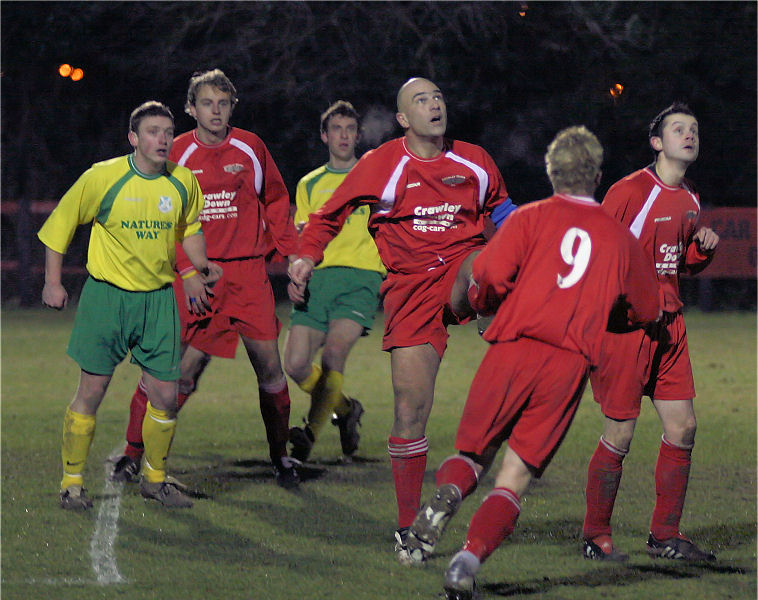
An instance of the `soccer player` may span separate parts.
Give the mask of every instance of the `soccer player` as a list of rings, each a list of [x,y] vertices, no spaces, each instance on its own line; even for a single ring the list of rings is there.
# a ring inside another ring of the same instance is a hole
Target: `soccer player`
[[[284,357],[285,370],[312,399],[305,427],[294,427],[290,430],[291,456],[299,461],[307,460],[314,444],[328,418],[335,412],[343,454],[348,458],[357,450],[359,439],[357,428],[364,410],[360,402],[343,394],[343,375],[348,354],[357,340],[371,328],[378,305],[379,289],[386,271],[378,255],[375,243],[368,230],[369,207],[360,205],[351,215],[340,232],[325,249],[323,261],[315,268],[307,288],[308,294],[305,302],[294,305]],[[356,163],[355,147],[360,135],[358,114],[349,102],[341,100],[331,105],[321,116],[320,128],[322,141],[326,144],[329,154],[328,162],[304,176],[297,184],[295,224],[301,230],[311,213],[322,207]],[[323,347],[320,365],[312,363],[316,352]]]
[[[81,366],[80,383],[64,417],[62,450],[63,476],[60,487],[60,504],[63,509],[86,510],[93,506],[83,487],[83,472],[95,431],[96,414],[117,365],[131,352],[131,361],[141,367],[147,398],[147,414],[143,426],[145,463],[140,493],[168,507],[189,507],[193,503],[176,488],[165,483],[166,459],[176,427],[177,380],[180,372],[179,327],[176,301],[170,285],[174,278],[175,249],[178,242],[197,273],[196,302],[209,307],[210,286],[221,276],[221,268],[206,259],[205,244],[198,219],[203,203],[198,183],[190,170],[167,160],[174,136],[174,120],[170,109],[154,100],[138,106],[130,116],[128,138],[134,153],[95,164],[67,191],[37,235],[46,247],[45,276],[42,300],[46,306],[60,310],[67,306],[68,294],[61,282],[62,260],[78,225],[92,222],[87,265],[89,276],[83,287],[67,352]]]
[[[700,549],[678,530],[684,505],[696,429],[693,399],[695,393],[678,282],[680,272],[697,273],[711,262],[719,236],[707,227],[696,228],[700,209],[699,196],[685,176],[686,169],[696,160],[699,150],[698,122],[691,110],[683,103],[675,103],[656,116],[649,127],[649,142],[656,156],[654,163],[622,179],[611,187],[602,204],[606,212],[626,226],[639,240],[656,272],[663,303],[664,319],[640,332],[606,334],[600,363],[590,379],[594,396],[606,418],[603,433],[589,465],[586,492],[586,512],[583,530],[585,558],[620,561],[628,557],[612,544],[610,521],[622,472],[622,462],[629,450],[643,395],[650,397],[663,425],[663,433],[655,473],[656,500],[646,550],[651,556],[689,560],[714,560],[716,556]]]
[[[603,150],[595,135],[581,125],[562,130],[550,144],[544,161],[555,195],[517,209],[474,262],[470,295],[475,310],[496,315],[483,337],[492,343],[474,377],[460,422],[455,445],[460,453],[445,459],[436,474],[437,491],[413,520],[408,541],[411,557],[422,561],[432,552],[446,524],[465,498],[475,489],[480,474],[489,467],[503,441],[508,441],[501,467],[495,479],[495,486],[472,518],[463,549],[452,558],[444,578],[447,598],[472,598],[475,576],[481,565],[513,530],[521,508],[520,502],[532,478],[540,477],[557,451],[575,415],[592,365],[598,360],[602,335],[612,315],[623,305],[624,324],[656,320],[660,312],[653,271],[633,235],[604,213],[592,196],[600,180]]]
[[[290,401],[286,379],[282,369],[277,341],[281,326],[275,314],[275,302],[265,263],[270,247],[269,234],[281,255],[290,256],[296,251],[297,234],[289,214],[289,195],[281,176],[267,148],[256,134],[230,126],[229,122],[237,100],[236,88],[220,69],[195,73],[190,79],[185,110],[198,121],[196,129],[178,136],[170,157],[196,174],[205,199],[205,205],[200,215],[209,255],[224,264],[224,278],[215,286],[213,306],[209,311],[191,311],[180,308],[182,327],[182,354],[178,404],[180,409],[197,387],[199,377],[212,356],[234,358],[240,337],[257,377],[260,408],[266,430],[271,459],[277,483],[286,488],[298,486],[298,475],[287,453]],[[112,476],[117,480],[135,480],[143,453],[141,425],[145,409],[145,381],[143,377],[136,389],[131,402],[124,454],[115,461]],[[180,249],[177,253],[177,267],[180,277],[173,283],[179,306],[190,307],[199,275]]]
[[[485,220],[491,218],[497,227],[513,209],[502,177],[492,158],[479,146],[444,138],[447,125],[446,103],[440,89],[426,78],[412,78],[398,90],[396,117],[405,134],[363,155],[328,202],[311,216],[300,238],[299,258],[290,264],[290,297],[295,303],[303,301],[306,281],[323,256],[323,251],[358,205],[370,205],[369,226],[388,274],[380,292],[384,300],[385,328],[382,350],[390,352],[395,415],[388,446],[392,466],[398,510],[398,525],[395,548],[401,561],[407,557],[406,532],[418,510],[428,447],[425,429],[433,401],[435,379],[447,342],[447,325],[468,322],[474,314],[466,297],[471,262],[484,245]]]

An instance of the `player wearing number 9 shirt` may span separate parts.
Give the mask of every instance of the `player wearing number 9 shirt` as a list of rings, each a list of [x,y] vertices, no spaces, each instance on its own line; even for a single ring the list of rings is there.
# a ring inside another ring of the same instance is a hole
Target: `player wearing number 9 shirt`
[[[520,499],[533,476],[539,478],[559,447],[573,419],[586,384],[591,366],[596,362],[612,309],[625,301],[625,321],[640,323],[656,320],[660,313],[654,271],[630,232],[607,215],[591,196],[599,181],[603,150],[596,137],[584,127],[574,127],[561,131],[549,147],[545,162],[555,195],[516,209],[473,263],[472,284],[468,295],[477,312],[496,315],[483,336],[491,345],[475,375],[460,422],[455,445],[460,453],[445,460],[438,471],[436,495],[421,509],[411,527],[408,545],[422,561],[432,550],[444,526],[465,497],[475,489],[480,473],[491,464],[501,444],[509,441],[495,487],[472,519],[464,549],[453,558],[445,580],[449,598],[470,597],[475,571],[513,529],[520,510]]]

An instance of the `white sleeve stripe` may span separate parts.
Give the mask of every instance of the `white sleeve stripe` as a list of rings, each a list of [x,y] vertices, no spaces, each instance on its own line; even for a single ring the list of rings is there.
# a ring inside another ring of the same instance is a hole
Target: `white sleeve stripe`
[[[177,165],[184,166],[191,155],[199,146],[193,142],[187,148],[177,162]]]
[[[698,213],[700,210],[700,205],[696,195],[690,191],[688,189],[688,192],[690,195],[693,201],[696,205],[698,209]]]
[[[396,197],[396,190],[397,184],[404,169],[405,164],[410,160],[410,156],[403,156],[394,170],[381,195],[379,209],[375,212],[382,213],[390,212],[389,211],[394,204]]]
[[[255,191],[259,196],[261,193],[263,181],[263,171],[260,162],[251,147],[242,141],[235,138],[231,138],[229,143],[241,150],[250,157],[253,162],[255,171],[255,175],[254,179],[255,183]]]
[[[479,205],[481,209],[484,204],[489,181],[489,174],[481,167],[472,162],[465,159],[450,151],[446,152],[447,157],[468,167],[475,173],[479,181]]]
[[[655,185],[652,189],[639,214],[635,218],[630,227],[631,233],[639,240],[643,226],[648,214],[661,190],[661,186]]]

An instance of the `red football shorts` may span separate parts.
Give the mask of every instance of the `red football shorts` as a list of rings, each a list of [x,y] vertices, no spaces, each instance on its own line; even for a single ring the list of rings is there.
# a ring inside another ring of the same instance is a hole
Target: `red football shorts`
[[[597,368],[592,371],[590,378],[595,401],[599,403],[603,414],[609,418],[621,420],[636,418],[640,415],[642,395],[657,400],[688,400],[694,398],[695,391],[684,320],[682,313],[665,313],[661,321],[649,326],[644,330],[621,334],[604,333],[603,348]]]
[[[412,274],[389,273],[380,290],[383,301],[385,328],[382,350],[389,351],[397,347],[408,347],[430,343],[441,358],[445,352],[448,337],[447,326],[453,324],[462,324],[471,320],[473,313],[465,315],[456,315],[450,304],[450,297],[461,263],[467,258],[468,254],[451,262],[422,273]],[[472,252],[482,249],[474,248]]]
[[[488,350],[474,377],[459,425],[455,446],[459,451],[481,455],[488,447],[501,445],[507,439],[510,448],[525,462],[536,470],[535,476],[540,477],[561,444],[576,412],[587,382],[590,365],[584,355],[555,347],[530,338],[521,338],[513,342],[495,343]]]
[[[177,297],[182,328],[182,342],[213,356],[234,358],[240,335],[260,341],[277,339],[282,326],[275,313],[275,301],[263,257],[225,262],[220,262],[224,274],[214,287],[211,312],[201,317],[190,314],[185,308],[183,287],[179,277],[173,284]]]

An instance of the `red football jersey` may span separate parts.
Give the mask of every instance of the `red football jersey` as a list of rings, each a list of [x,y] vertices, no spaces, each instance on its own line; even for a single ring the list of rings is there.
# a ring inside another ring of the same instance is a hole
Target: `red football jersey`
[[[182,134],[175,139],[170,154],[170,159],[192,170],[198,180],[205,199],[204,208],[199,217],[205,237],[207,254],[210,259],[233,259],[265,256],[271,251],[271,239],[280,253],[286,256],[296,252],[297,233],[290,217],[289,195],[280,173],[263,141],[256,134],[232,127],[227,137],[217,145],[205,145],[197,138],[195,130]],[[180,272],[191,265],[185,254],[177,248],[177,268]]]
[[[705,268],[712,258],[713,252],[708,255],[699,252],[693,238],[700,211],[699,197],[685,179],[679,187],[672,187],[664,184],[651,168],[645,168],[631,174],[615,183],[609,190],[602,203],[604,210],[622,223],[638,238],[650,262],[654,265],[664,298],[663,311],[676,312],[683,306],[679,292],[679,272],[695,273]]]
[[[326,204],[311,216],[301,236],[298,255],[312,257],[318,264],[323,256],[323,250],[338,232],[353,209],[360,204],[370,204],[369,228],[374,236],[380,256],[388,271],[399,273],[420,273],[448,262],[483,244],[484,217],[507,198],[507,191],[502,177],[492,158],[480,146],[446,139],[443,153],[431,159],[423,159],[409,151],[403,137],[390,141],[364,155],[353,168]]]
[[[504,342],[526,337],[582,354],[593,364],[597,362],[603,332],[607,327],[611,310],[619,297],[624,295],[631,306],[631,319],[637,322],[654,321],[659,315],[659,302],[655,275],[639,244],[626,228],[608,216],[593,199],[560,194],[521,207],[512,214],[473,263],[473,277],[479,287],[473,307],[483,313],[498,312],[483,337],[489,342]]]

